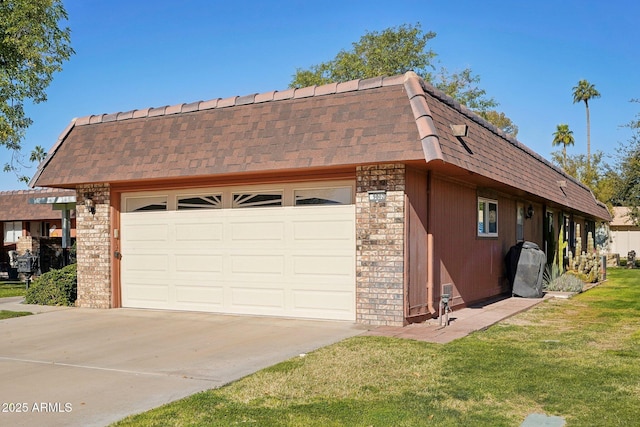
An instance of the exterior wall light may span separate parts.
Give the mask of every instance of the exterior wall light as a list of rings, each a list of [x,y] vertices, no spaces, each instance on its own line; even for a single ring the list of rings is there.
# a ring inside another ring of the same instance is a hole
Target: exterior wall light
[[[95,210],[95,204],[92,198],[92,195],[88,194],[85,194],[85,197],[84,204],[88,212],[94,215],[95,215],[96,208]]]
[[[534,210],[532,205],[530,204],[527,209],[526,216],[527,219],[531,219],[532,218],[534,214]]]

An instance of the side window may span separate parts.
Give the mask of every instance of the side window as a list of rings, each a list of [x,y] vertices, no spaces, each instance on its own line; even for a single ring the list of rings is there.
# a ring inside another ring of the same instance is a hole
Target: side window
[[[177,210],[209,209],[222,209],[222,194],[214,194],[212,195],[188,196],[179,196],[177,200]]]
[[[517,203],[516,222],[516,242],[520,242],[524,241],[524,221],[525,217],[524,204],[522,203]]]
[[[494,237],[498,236],[498,202],[495,200],[486,199],[482,198],[478,198],[478,213],[477,228],[479,237]]]
[[[126,199],[126,212],[154,211],[167,211],[167,196],[155,196],[153,197],[132,197]]]
[[[266,192],[246,193],[237,193],[233,194],[232,204],[232,208],[268,207],[281,206],[283,205],[283,195],[282,191],[264,191]]]
[[[22,236],[22,221],[15,221],[13,222],[4,222],[4,241],[8,243],[13,243],[17,242],[19,237]]]
[[[352,204],[352,191],[351,187],[339,187],[337,188],[328,188],[306,189],[294,190],[294,194],[295,206],[312,205],[345,205]]]

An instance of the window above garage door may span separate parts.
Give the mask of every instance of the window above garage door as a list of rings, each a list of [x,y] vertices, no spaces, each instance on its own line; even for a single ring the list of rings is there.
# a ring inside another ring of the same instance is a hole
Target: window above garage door
[[[354,181],[331,181],[320,183],[305,183],[241,186],[218,188],[201,188],[197,189],[128,193],[122,195],[123,212],[175,211],[210,209],[265,208],[292,206],[302,208],[306,206],[335,205],[347,205],[354,204],[355,185]]]

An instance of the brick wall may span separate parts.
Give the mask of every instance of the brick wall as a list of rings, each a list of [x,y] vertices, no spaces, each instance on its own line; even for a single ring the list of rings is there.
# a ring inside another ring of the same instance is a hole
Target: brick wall
[[[98,185],[79,185],[76,190],[77,207],[76,212],[78,290],[78,299],[76,304],[81,307],[100,308],[111,308],[111,259],[110,236],[110,189],[108,185]],[[89,212],[85,205],[85,199],[90,196],[95,206],[95,213]]]
[[[356,319],[360,324],[402,326],[404,322],[404,213],[405,167],[401,164],[386,164],[388,165],[359,166],[356,171],[356,303]],[[370,202],[368,192],[386,190],[386,202]]]
[[[24,255],[28,249],[32,255],[39,255],[40,245],[38,239],[35,239],[31,236],[20,236],[16,245],[16,250],[19,255]]]

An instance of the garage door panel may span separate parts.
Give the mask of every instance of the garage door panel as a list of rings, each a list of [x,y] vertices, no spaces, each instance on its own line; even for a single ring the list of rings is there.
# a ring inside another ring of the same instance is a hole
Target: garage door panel
[[[185,224],[177,224],[175,228],[176,235],[175,239],[177,243],[185,242],[190,245],[194,242],[210,242],[215,243],[223,241],[224,231],[224,225],[220,222],[199,222],[201,223]]]
[[[141,272],[146,274],[150,274],[154,276],[166,276],[169,269],[169,256],[165,254],[158,254],[142,253],[136,254],[129,253],[123,260],[124,268],[131,272]]]
[[[230,255],[231,265],[231,269],[230,273],[240,277],[243,275],[259,275],[263,276],[265,275],[272,276],[276,275],[281,277],[284,275],[285,267],[285,257],[281,255],[251,254],[243,255]]]
[[[231,286],[231,308],[239,309],[246,310],[244,309],[259,310],[271,310],[276,309],[280,311],[284,309],[284,302],[285,294],[284,289],[263,287],[258,287],[253,284],[245,287],[237,286]],[[250,311],[245,312],[250,314]]]
[[[176,302],[180,307],[187,308],[193,308],[198,307],[206,309],[222,309],[224,300],[224,290],[222,286],[197,286],[181,285],[176,287]]]
[[[154,304],[153,308],[168,308],[167,305],[169,298],[169,288],[167,284],[158,284],[154,285],[143,282],[137,282],[133,280],[127,285],[127,299],[135,303],[144,304]]]
[[[353,256],[319,256],[315,255],[301,256],[293,255],[293,274],[297,276],[309,276],[321,278],[333,278],[343,276],[351,279],[354,275],[355,264]]]
[[[353,230],[353,221],[343,220],[306,220],[302,221],[294,221],[293,224],[294,239],[300,241],[308,240],[313,242],[322,241],[334,241],[338,240],[345,241],[349,241],[354,239]]]
[[[267,241],[270,245],[274,242],[284,242],[285,236],[285,227],[282,221],[262,221],[253,223],[242,221],[241,222],[230,220],[230,235],[231,243],[237,242],[242,245],[253,244]]]
[[[163,242],[167,240],[169,235],[169,229],[167,224],[131,224],[123,228],[123,233],[127,234],[127,240],[132,243],[140,243],[144,246],[145,243],[155,244],[159,242]]]
[[[208,254],[177,254],[175,257],[175,270],[177,274],[221,273],[223,272],[223,255],[221,254],[216,255]]]

